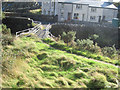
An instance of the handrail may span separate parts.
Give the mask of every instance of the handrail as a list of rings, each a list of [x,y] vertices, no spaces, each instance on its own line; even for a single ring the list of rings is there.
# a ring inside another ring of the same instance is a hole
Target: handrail
[[[27,29],[20,31],[16,32],[16,37],[18,37],[22,34],[20,33],[32,33],[37,32],[40,27],[41,30],[41,23],[39,23],[39,24],[32,28]]]
[[[41,28],[41,23],[32,28],[27,29],[20,31],[16,32],[16,37],[17,37],[24,34],[29,33],[37,34],[37,31],[39,35],[40,32],[44,32],[44,36],[43,34],[42,38],[46,37],[50,37],[48,36],[53,37],[54,37],[49,31],[50,27],[51,29],[51,24],[49,23],[43,31],[38,32]]]

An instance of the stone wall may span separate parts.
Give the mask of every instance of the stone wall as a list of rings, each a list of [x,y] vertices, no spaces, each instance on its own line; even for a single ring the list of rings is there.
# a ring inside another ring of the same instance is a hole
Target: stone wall
[[[32,20],[27,18],[21,17],[7,17],[3,19],[2,22],[3,24],[7,25],[7,27],[11,29],[12,34],[14,34],[18,31],[19,31],[32,27]],[[29,23],[30,26],[28,26]]]
[[[54,16],[46,15],[40,15],[29,13],[15,13],[9,12],[11,13],[5,13],[6,16],[10,16],[19,17],[25,17],[33,19],[35,21],[39,21],[45,23],[49,22],[50,23],[54,23],[58,21],[58,16]]]

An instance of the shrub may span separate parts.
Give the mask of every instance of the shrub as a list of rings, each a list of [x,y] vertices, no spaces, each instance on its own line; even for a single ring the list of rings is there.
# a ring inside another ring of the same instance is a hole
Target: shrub
[[[2,38],[2,43],[3,47],[5,45],[13,45],[14,38],[11,34],[11,30],[9,28],[8,29],[6,25],[2,24],[2,35],[3,33]]]
[[[97,44],[96,42],[94,46],[94,42],[93,41],[89,39],[87,39],[79,40],[78,38],[77,43],[77,48],[80,49],[88,50],[95,53],[100,53],[101,51],[101,49]]]
[[[76,32],[70,31],[67,33],[63,32],[62,36],[62,40],[66,43],[67,43],[67,46],[69,42],[73,42],[74,41],[76,37],[75,38]]]
[[[94,34],[90,36],[89,39],[95,40],[100,37],[98,36],[100,35],[95,34]]]
[[[93,42],[93,41],[89,39],[85,39],[81,40],[78,39],[77,42],[78,47],[79,45],[79,49],[90,49],[91,46],[92,48]]]
[[[10,35],[2,35],[2,45],[4,46],[9,45],[13,45],[14,43],[14,37]]]
[[[103,55],[107,56],[111,58],[114,56],[114,58],[117,54],[117,51],[114,45],[111,47],[106,47],[102,48],[102,51]]]
[[[96,72],[92,75],[95,75],[93,77],[89,82],[88,87],[91,88],[105,88],[105,87],[107,83],[106,77],[102,74]]]
[[[7,28],[7,26],[3,24],[2,25],[2,34],[11,34],[11,32],[10,28]]]

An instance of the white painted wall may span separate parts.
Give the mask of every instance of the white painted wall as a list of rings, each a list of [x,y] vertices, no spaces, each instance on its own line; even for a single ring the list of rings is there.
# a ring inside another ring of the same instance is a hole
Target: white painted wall
[[[89,6],[88,17],[88,21],[91,22],[98,22],[99,21],[99,17],[100,15],[102,20],[103,12],[103,8],[90,7]],[[94,12],[91,11],[92,8],[96,8],[96,11]],[[90,17],[94,17],[96,18],[92,20]]]
[[[117,10],[113,9],[104,9],[103,14],[106,18],[104,19],[107,21],[112,21],[112,19],[117,17]]]
[[[70,4],[66,3],[63,3],[65,4],[61,3],[55,2],[55,13],[54,10],[54,4],[52,7],[52,2],[54,2],[54,0],[50,0],[48,1],[44,1],[42,4],[42,14],[44,14],[44,9],[46,12],[45,16],[46,15],[48,15],[48,11],[50,11],[50,15],[58,15],[58,21],[63,21],[68,20],[68,13],[72,13],[71,17],[73,20],[77,20],[75,19],[74,18],[74,13],[78,13],[79,14],[78,19],[80,21],[84,21],[94,22],[98,22],[99,20],[99,16],[101,16],[101,21],[103,18],[103,16],[105,16],[105,20],[108,21],[112,21],[112,19],[117,17],[117,15],[118,11],[114,9],[99,8],[97,7],[91,7],[87,4],[82,4],[82,8],[78,9],[76,8],[76,4],[68,3]],[[91,8],[96,8],[96,12],[91,12]],[[90,19],[91,16],[95,17],[95,20]],[[84,20],[83,19],[83,13],[84,15]],[[63,17],[62,15],[63,13]]]
[[[81,21],[82,21],[83,14],[84,14],[84,20],[83,21],[87,21],[88,15],[88,5],[86,5],[82,4],[82,8],[78,9],[76,8],[76,4],[73,5],[73,10],[72,19],[74,19],[74,13],[79,13],[78,19]]]
[[[57,6],[58,2],[54,2],[54,0],[46,0],[48,1],[43,1],[42,4],[42,13],[43,15],[45,10],[46,12],[45,16],[46,15],[49,15],[48,11],[50,11],[50,15],[57,15],[58,13],[58,4]],[[55,11],[54,8],[53,1],[55,5]]]
[[[65,4],[59,3],[58,6],[59,7],[58,10],[58,21],[63,21],[68,20],[68,13],[71,13],[72,15],[72,4]],[[63,13],[63,17],[62,15]],[[71,15],[71,17],[72,17],[72,16]]]
[[[43,2],[42,3],[42,14],[44,15],[48,15],[48,11],[50,11],[50,6],[51,8],[50,1],[45,1]]]

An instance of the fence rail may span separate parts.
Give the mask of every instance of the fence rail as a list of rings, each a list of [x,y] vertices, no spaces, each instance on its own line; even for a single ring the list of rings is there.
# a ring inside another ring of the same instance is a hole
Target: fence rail
[[[41,30],[41,23],[39,23],[39,24],[32,28],[27,29],[20,31],[16,32],[16,37],[20,37],[18,36],[29,33],[34,33],[35,34],[40,28]]]
[[[32,28],[27,29],[20,31],[16,32],[16,37],[19,37],[21,35],[32,33],[37,35],[39,38],[43,38],[54,37],[52,34],[53,33],[49,33],[51,32],[49,31],[51,27],[51,24],[49,23],[44,30],[41,30],[41,23],[39,23],[39,24]]]

